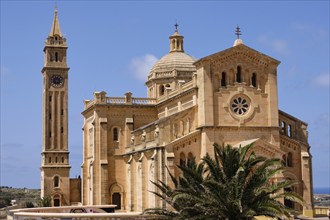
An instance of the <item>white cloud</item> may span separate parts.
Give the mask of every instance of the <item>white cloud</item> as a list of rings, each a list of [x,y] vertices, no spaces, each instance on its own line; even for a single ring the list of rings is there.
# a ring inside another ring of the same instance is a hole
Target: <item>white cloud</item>
[[[322,73],[315,78],[313,82],[315,86],[316,85],[318,86],[329,87],[330,85],[330,77],[329,72],[325,72],[323,73]]]
[[[263,44],[266,45],[270,46],[273,50],[281,54],[287,54],[289,50],[288,49],[288,45],[287,41],[278,39],[273,39],[266,35],[263,35],[258,37],[258,41]]]
[[[147,78],[147,76],[152,67],[158,60],[158,58],[151,54],[147,54],[145,55],[140,57],[136,57],[131,60],[130,64],[130,68],[135,76],[140,80],[145,81]]]

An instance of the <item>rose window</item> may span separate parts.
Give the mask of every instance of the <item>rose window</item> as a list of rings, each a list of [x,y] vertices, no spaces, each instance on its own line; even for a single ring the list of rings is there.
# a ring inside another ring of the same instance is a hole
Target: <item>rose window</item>
[[[231,107],[234,112],[239,115],[243,115],[247,112],[249,108],[249,104],[247,100],[245,98],[241,97],[238,97],[234,99],[233,100],[231,104]]]

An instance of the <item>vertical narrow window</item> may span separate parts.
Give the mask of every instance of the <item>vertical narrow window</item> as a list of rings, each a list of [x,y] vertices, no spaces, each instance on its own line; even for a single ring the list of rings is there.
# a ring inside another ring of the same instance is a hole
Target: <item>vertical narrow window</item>
[[[241,83],[242,79],[241,76],[241,67],[239,66],[237,66],[236,81],[236,82]]]
[[[48,158],[48,163],[51,163],[51,157]]]
[[[61,109],[61,115],[64,115],[64,111],[65,110]]]
[[[64,131],[63,127],[61,127],[61,133],[65,132]]]
[[[55,163],[59,162],[58,161],[58,158],[56,156],[55,158]]]
[[[190,151],[188,154],[188,164],[192,163],[192,162],[194,159],[193,155]]]
[[[56,176],[54,178],[54,187],[59,187],[59,178],[60,177]]]
[[[281,124],[281,132],[282,134],[286,134],[286,123],[282,121]]]
[[[290,151],[287,156],[287,165],[288,167],[292,167],[293,165],[293,161],[292,154]]]
[[[60,158],[62,159],[62,163],[64,163],[64,157]]]
[[[49,137],[51,137],[52,136],[50,131],[49,133]]]
[[[49,113],[49,118],[51,121],[51,113]]]
[[[55,61],[58,62],[58,52],[55,52]]]
[[[222,87],[226,87],[226,72],[222,72],[221,85]]]
[[[113,131],[113,139],[114,141],[118,141],[118,128],[114,128]]]
[[[288,136],[291,137],[292,137],[293,132],[292,131],[292,127],[289,123],[288,128]]]
[[[252,75],[251,82],[253,87],[257,87],[257,78],[256,73],[253,73]]]
[[[165,89],[164,85],[161,85],[160,88],[160,95],[164,95]]]
[[[52,100],[52,96],[49,96],[49,102],[53,101]]]
[[[185,155],[182,151],[180,154],[180,163],[179,163],[182,167],[184,165],[186,161],[184,160],[186,160]]]

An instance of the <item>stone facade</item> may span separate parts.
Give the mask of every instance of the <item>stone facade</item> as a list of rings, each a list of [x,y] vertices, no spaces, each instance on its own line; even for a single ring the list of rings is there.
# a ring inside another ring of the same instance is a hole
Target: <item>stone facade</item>
[[[286,166],[285,171],[272,181],[280,181],[284,178],[295,180],[298,184],[293,188],[287,189],[299,193],[305,200],[304,207],[287,201],[282,202],[310,216],[313,215],[312,198],[312,167],[306,123],[278,109],[277,68],[280,62],[243,44],[241,39],[236,40],[233,47],[196,60],[184,52],[184,37],[176,30],[170,38],[170,52],[160,59],[149,72],[146,83],[147,89],[147,98],[136,98],[129,92],[123,97],[108,97],[106,92],[94,92],[94,100],[85,100],[83,114],[84,119],[83,130],[83,152],[82,179],[69,179],[68,118],[68,69],[66,59],[67,41],[61,34],[56,11],[54,21],[44,49],[45,61],[43,71],[43,140],[41,173],[42,179],[42,196],[51,196],[54,205],[64,205],[77,204],[81,201],[84,205],[97,205],[116,204],[118,209],[124,212],[142,211],[146,208],[161,207],[167,205],[149,191],[158,191],[151,182],[159,180],[171,183],[166,167],[176,176],[181,175],[176,165],[195,157],[198,162],[207,153],[213,154],[213,144],[238,146],[254,143],[254,151],[258,154],[268,157],[282,158]]]
[[[282,201],[287,205],[303,212],[308,215],[312,215],[312,192],[311,159],[309,148],[306,123],[278,109],[277,68],[280,62],[243,44],[241,39],[236,40],[233,47],[196,60],[183,51],[183,37],[176,31],[170,38],[170,52],[158,61],[151,70],[147,78],[147,98],[134,98],[131,93],[126,93],[124,97],[108,97],[106,92],[94,92],[94,100],[85,100],[83,133],[84,155],[82,169],[82,201],[84,205],[117,204],[121,211],[142,211],[146,208],[164,206],[165,204],[149,191],[158,191],[151,182],[159,180],[170,182],[165,166],[176,176],[181,175],[175,165],[194,157],[199,161],[207,152],[212,154],[214,143],[238,146],[253,142],[255,151],[263,156],[282,158],[286,165],[286,170],[273,181],[279,181],[283,178],[295,180],[299,183],[292,189],[305,198],[305,207],[286,201]]]

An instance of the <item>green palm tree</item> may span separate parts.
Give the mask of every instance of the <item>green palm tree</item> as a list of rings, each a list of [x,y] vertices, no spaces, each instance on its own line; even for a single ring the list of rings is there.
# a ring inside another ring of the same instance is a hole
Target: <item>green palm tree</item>
[[[288,217],[294,212],[282,204],[279,200],[284,198],[302,204],[302,198],[293,192],[288,192],[284,190],[295,184],[293,181],[285,180],[278,182],[272,182],[278,173],[282,172],[284,167],[280,159],[257,156],[252,150],[252,145],[236,148],[229,145],[225,147],[220,147],[215,143],[213,157],[207,154],[198,165],[194,160],[178,166],[182,172],[182,176],[177,179],[169,172],[174,188],[161,181],[153,182],[161,192],[153,192],[163,199],[171,208],[146,209],[146,213],[160,215],[171,218],[182,219],[224,219],[228,220],[251,219],[255,216],[262,215],[281,218],[285,216]]]

